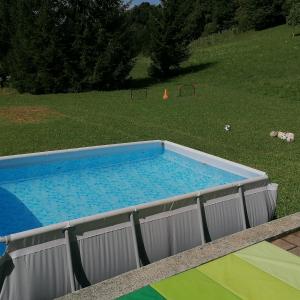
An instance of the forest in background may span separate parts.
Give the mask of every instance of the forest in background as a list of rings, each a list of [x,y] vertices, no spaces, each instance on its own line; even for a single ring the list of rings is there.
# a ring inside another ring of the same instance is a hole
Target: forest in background
[[[300,23],[300,0],[162,0],[160,5],[155,6],[147,3],[132,7],[119,0],[106,1],[100,0],[0,0],[0,69],[1,85],[8,84],[21,92],[29,92],[34,94],[96,90],[118,89],[130,85],[129,74],[135,63],[136,58],[141,52],[151,58],[151,64],[148,75],[159,79],[168,77],[178,71],[181,65],[189,56],[189,44],[200,37],[228,30],[239,32],[251,30],[260,30],[279,25],[287,22],[294,27]]]

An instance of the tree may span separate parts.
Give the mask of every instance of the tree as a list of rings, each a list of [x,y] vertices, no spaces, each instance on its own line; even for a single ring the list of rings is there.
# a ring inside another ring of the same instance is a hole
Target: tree
[[[12,78],[13,85],[21,92],[30,92],[36,94],[64,91],[65,83],[62,79],[63,73],[62,69],[64,58],[59,45],[62,40],[60,33],[63,29],[60,23],[56,21],[60,10],[58,6],[60,1],[34,1],[20,0],[15,2],[12,13],[15,17],[15,30],[11,40],[12,48],[8,56],[9,64],[9,71]]]
[[[10,39],[10,49],[7,56],[8,71],[11,76],[13,85],[21,92],[42,93],[65,91],[66,86],[63,80],[63,64],[65,59],[59,45],[63,42],[62,35],[63,27],[60,21],[61,10],[60,9],[60,1],[46,1],[20,0],[18,1],[11,1],[11,21],[10,25],[13,29]]]
[[[123,4],[122,0],[105,1],[101,0],[64,0],[11,0],[11,23],[14,30],[11,40],[11,46],[6,59],[13,85],[21,92],[41,93],[79,91],[95,89],[108,89],[117,88],[123,85],[133,65],[134,54],[134,45],[127,21],[126,12],[127,7]]]
[[[293,38],[295,35],[295,29],[297,25],[300,25],[300,0],[293,0],[289,1],[289,14],[287,18],[287,24],[293,27]]]
[[[190,1],[184,2],[177,0],[161,0],[161,8],[156,16],[152,20],[152,33],[151,40],[150,55],[152,62],[149,71],[149,75],[156,77],[166,77],[179,68],[181,63],[188,59],[189,55],[189,44],[194,37],[195,29],[194,27],[200,22],[192,18],[197,18],[200,16],[191,14],[192,6],[188,5]],[[202,32],[203,28],[198,28],[199,34]]]
[[[255,16],[255,3],[254,1],[242,0],[237,0],[237,5],[238,7],[235,14],[235,18],[239,29],[241,31],[246,31],[252,29],[254,29],[255,25],[255,20],[254,22]]]
[[[270,27],[282,24],[286,21],[284,16],[283,9],[284,0],[237,0],[236,19],[238,27],[241,31],[251,30],[249,29],[261,30]]]
[[[145,54],[149,54],[150,42],[149,35],[151,30],[150,21],[152,16],[156,14],[159,9],[158,7],[147,2],[144,2],[139,5],[134,6],[132,9],[128,10],[128,15],[129,21],[134,37],[134,43],[136,47],[136,52],[139,53],[141,52]]]
[[[185,19],[184,33],[188,40],[191,41],[199,38],[202,34],[204,30],[205,22],[205,12],[203,9],[203,0],[188,0],[184,2],[185,8],[184,14],[186,14]]]
[[[6,61],[7,55],[11,46],[10,44],[11,32],[13,29],[11,25],[10,27],[10,1],[6,0],[0,0],[0,69],[1,85],[3,85],[6,78],[8,74]]]
[[[213,3],[212,12],[212,23],[216,25],[216,30],[220,32],[220,31],[228,29],[233,26],[234,22],[235,6],[235,1],[233,0],[215,0],[211,3]]]

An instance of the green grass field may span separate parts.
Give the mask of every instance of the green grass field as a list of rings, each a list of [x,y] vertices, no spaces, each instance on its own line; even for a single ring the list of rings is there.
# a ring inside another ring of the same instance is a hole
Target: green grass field
[[[23,106],[45,106],[60,113],[38,122],[23,122],[15,123],[0,115],[0,155],[4,155],[105,144],[155,139],[163,139],[172,141],[256,168],[267,172],[272,180],[280,184],[280,199],[278,207],[279,217],[300,210],[300,57],[300,37],[292,38],[290,28],[283,26],[259,32],[251,32],[235,36],[230,34],[217,36],[192,44],[192,55],[189,61],[184,67],[182,74],[163,83],[153,83],[147,76],[148,58],[139,58],[132,74],[136,87],[148,87],[148,99],[142,90],[134,92],[134,100],[130,101],[130,91],[98,92],[35,96],[4,91],[0,92],[0,110],[8,107]],[[271,130],[293,131],[296,135],[296,143],[290,144],[268,137]],[[183,97],[177,97],[177,85],[190,83],[197,84],[197,96],[193,98],[191,91],[186,89]],[[170,101],[161,101],[164,87],[170,91]],[[232,124],[231,133],[224,133],[224,124]]]

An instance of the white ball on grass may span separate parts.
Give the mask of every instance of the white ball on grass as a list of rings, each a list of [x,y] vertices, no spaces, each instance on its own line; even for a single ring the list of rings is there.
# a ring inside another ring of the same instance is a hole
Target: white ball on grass
[[[225,131],[227,132],[231,131],[231,126],[232,125],[226,124],[224,128]]]

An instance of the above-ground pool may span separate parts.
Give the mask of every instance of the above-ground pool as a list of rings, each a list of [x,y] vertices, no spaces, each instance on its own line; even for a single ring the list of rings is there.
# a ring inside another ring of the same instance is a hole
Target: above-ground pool
[[[0,252],[0,277],[4,279],[0,291],[0,300],[22,299],[27,300],[52,299],[118,275],[225,236],[272,220],[275,214],[278,185],[270,183],[267,175],[263,172],[185,147],[166,141],[150,141],[134,143],[105,146],[5,157],[0,158]]]
[[[246,179],[239,174],[223,170],[168,149],[161,143],[148,143],[140,145],[110,147],[88,150],[81,150],[55,154],[27,156],[0,161],[0,232],[1,236],[43,226],[136,205],[167,198]]]

